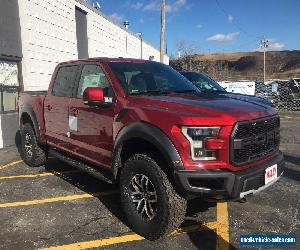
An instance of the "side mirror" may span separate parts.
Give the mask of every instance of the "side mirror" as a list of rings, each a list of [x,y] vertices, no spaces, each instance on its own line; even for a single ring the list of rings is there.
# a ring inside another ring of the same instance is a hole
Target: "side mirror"
[[[83,97],[83,102],[86,104],[90,106],[97,106],[101,105],[105,102],[104,97],[103,89],[99,87],[88,87],[84,90]]]

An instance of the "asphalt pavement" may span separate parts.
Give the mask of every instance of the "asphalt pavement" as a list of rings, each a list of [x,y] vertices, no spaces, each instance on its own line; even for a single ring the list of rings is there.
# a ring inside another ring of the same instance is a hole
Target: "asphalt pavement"
[[[300,115],[291,113],[281,113],[281,150],[284,151],[287,168],[281,180],[269,188],[250,198],[245,203],[237,202],[216,202],[197,199],[189,202],[186,219],[182,226],[164,239],[154,242],[148,241],[131,231],[128,226],[120,205],[118,190],[116,186],[106,184],[54,158],[50,158],[46,167],[34,168],[29,167],[21,161],[16,147],[11,147],[0,150],[0,249],[41,249],[45,248],[56,249],[134,249],[242,249],[239,242],[241,234],[295,234],[298,240],[297,246],[299,250],[300,228],[300,146]]]

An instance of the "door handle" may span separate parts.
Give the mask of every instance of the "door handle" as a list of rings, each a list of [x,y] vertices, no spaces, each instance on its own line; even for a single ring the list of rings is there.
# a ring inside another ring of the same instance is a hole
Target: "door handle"
[[[70,112],[72,116],[76,116],[74,117],[78,116],[79,112],[80,111],[76,108],[71,108]]]
[[[49,111],[53,110],[52,109],[52,106],[51,105],[47,105],[48,112]]]

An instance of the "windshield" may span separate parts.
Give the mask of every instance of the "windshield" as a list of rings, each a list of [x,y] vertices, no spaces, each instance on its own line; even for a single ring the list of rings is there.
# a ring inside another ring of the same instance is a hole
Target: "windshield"
[[[179,73],[173,69],[169,66],[160,63],[152,62],[139,63],[131,62],[109,62],[110,67],[119,81],[123,88],[126,94],[131,95],[154,94],[181,93],[196,92],[200,92],[197,88]]]
[[[206,92],[217,91],[226,92],[219,84],[210,78],[204,75],[194,72],[181,72],[181,74],[187,78],[190,81],[202,92]]]

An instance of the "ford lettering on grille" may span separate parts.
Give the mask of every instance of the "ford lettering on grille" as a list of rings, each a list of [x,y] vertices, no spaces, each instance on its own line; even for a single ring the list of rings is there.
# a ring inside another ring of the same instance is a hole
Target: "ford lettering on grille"
[[[268,156],[279,149],[280,135],[279,131],[280,125],[279,117],[271,118],[249,122],[245,122],[237,123],[233,131],[231,138],[231,151],[230,155],[232,164],[238,166],[245,164],[250,163]]]

